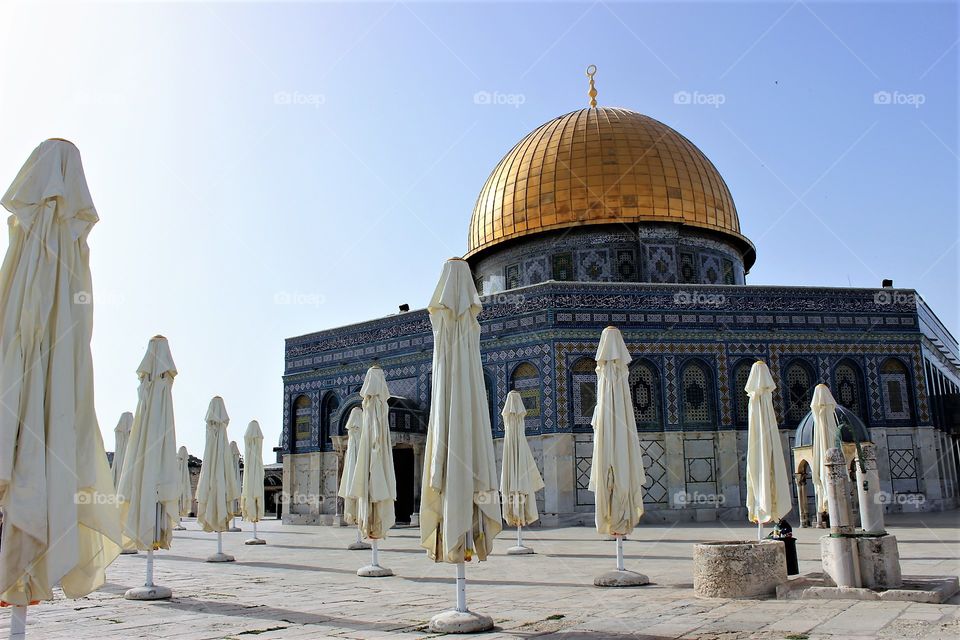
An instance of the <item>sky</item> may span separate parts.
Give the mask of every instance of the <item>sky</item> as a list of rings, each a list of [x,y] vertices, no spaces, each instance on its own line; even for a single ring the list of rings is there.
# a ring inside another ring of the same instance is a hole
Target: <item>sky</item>
[[[229,433],[239,442],[249,420],[258,419],[265,434],[265,460],[272,463],[281,427],[284,338],[395,313],[398,304],[425,307],[446,258],[465,253],[467,226],[477,194],[497,161],[523,136],[550,118],[587,106],[585,67],[595,63],[599,104],[630,108],[665,122],[692,140],[716,165],[733,193],[743,231],[758,247],[748,284],[879,286],[883,277],[917,290],[958,337],[958,11],[956,3],[771,2],[653,3],[181,3],[0,3],[0,188],[5,189],[33,148],[47,137],[65,137],[78,144],[100,221],[90,235],[95,311],[93,346],[97,410],[108,451],[120,413],[135,410],[138,365],[153,334],[167,335],[179,372],[173,389],[178,441],[202,456],[206,406],[214,395],[222,395],[231,418]]]

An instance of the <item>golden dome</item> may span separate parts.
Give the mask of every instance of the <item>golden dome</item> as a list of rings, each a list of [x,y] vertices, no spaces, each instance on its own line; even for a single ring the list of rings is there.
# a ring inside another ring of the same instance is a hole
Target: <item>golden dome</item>
[[[502,242],[545,231],[588,225],[646,222],[676,223],[721,234],[743,253],[748,270],[754,259],[754,246],[740,232],[736,208],[723,178],[705,155],[685,137],[663,123],[636,112],[619,108],[599,107],[578,110],[545,123],[518,142],[491,173],[479,195],[470,223],[467,257]]]

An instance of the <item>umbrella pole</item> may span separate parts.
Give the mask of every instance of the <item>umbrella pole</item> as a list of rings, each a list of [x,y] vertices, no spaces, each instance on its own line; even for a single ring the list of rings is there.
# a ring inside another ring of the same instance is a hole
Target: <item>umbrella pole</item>
[[[217,535],[217,554],[223,554],[222,545],[222,532],[218,530]]]
[[[26,624],[27,606],[15,605],[11,609],[10,640],[23,640],[26,636]]]
[[[762,531],[763,527],[762,523],[758,521],[758,531],[757,529],[758,537],[758,541],[762,541]]]
[[[523,547],[522,536],[522,526],[518,525],[517,528],[517,547]]]
[[[378,544],[378,540],[374,538],[371,542],[372,556],[372,566],[379,567]]]
[[[624,565],[623,550],[623,535],[616,535],[616,550],[617,548],[616,567],[617,571],[624,571],[625,569]]]
[[[463,613],[468,611],[466,604],[466,586],[465,565],[464,561],[457,564],[456,575],[456,586],[457,590],[456,597],[456,611]]]
[[[257,523],[255,520],[253,523],[253,539],[258,539],[257,530]]]
[[[155,586],[154,581],[154,552],[152,548],[147,550],[146,571],[146,578],[144,586],[149,587]]]

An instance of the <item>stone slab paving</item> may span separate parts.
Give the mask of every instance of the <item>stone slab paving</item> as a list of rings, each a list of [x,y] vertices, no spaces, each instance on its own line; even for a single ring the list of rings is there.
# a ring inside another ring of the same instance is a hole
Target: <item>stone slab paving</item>
[[[108,571],[109,582],[102,590],[76,601],[62,599],[29,609],[29,638],[49,640],[98,638],[174,638],[186,640],[360,639],[432,637],[425,627],[431,616],[452,606],[454,566],[429,562],[420,549],[417,529],[397,529],[381,546],[381,564],[395,570],[394,578],[357,578],[356,569],[369,562],[369,551],[346,551],[355,534],[350,528],[283,526],[271,520],[259,527],[267,546],[244,546],[250,532],[224,534],[225,551],[236,556],[236,564],[209,564],[202,560],[215,550],[215,535],[199,532],[195,522],[187,520],[188,531],[176,532],[173,550],[156,554],[156,582],[174,589],[174,599],[167,602],[135,602],[122,599],[124,590],[143,583],[146,555],[121,556]],[[692,546],[700,541],[749,539],[757,534],[747,523],[687,523],[641,526],[625,544],[626,567],[649,575],[652,585],[626,590],[594,588],[593,577],[614,566],[615,543],[600,540],[591,528],[529,529],[524,540],[538,552],[531,556],[506,556],[506,550],[515,543],[512,530],[504,532],[496,542],[495,554],[487,563],[468,565],[468,603],[472,609],[493,616],[497,627],[483,638],[620,639],[697,639],[701,640],[857,638],[960,638],[960,595],[941,605],[895,602],[739,600],[697,599],[692,590]],[[960,511],[943,513],[890,516],[887,527],[898,537],[904,575],[957,575],[960,570]],[[799,529],[797,534],[801,573],[819,570],[819,539],[823,530]],[[1,612],[0,637],[8,636],[9,614]]]

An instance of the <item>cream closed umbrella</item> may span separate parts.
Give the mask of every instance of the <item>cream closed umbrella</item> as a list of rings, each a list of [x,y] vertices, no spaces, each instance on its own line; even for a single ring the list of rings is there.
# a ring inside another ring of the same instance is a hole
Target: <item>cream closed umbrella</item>
[[[752,367],[745,389],[748,395],[748,436],[746,469],[747,505],[749,521],[758,523],[758,539],[762,539],[762,525],[766,522],[777,522],[791,510],[789,481],[773,404],[772,394],[776,386],[766,364],[758,360]]]
[[[595,520],[598,533],[615,537],[617,546],[617,569],[599,575],[594,582],[596,586],[615,587],[639,586],[649,583],[649,579],[643,574],[625,570],[623,560],[623,537],[631,533],[643,514],[643,486],[646,480],[630,391],[628,366],[632,359],[620,331],[611,325],[603,330],[596,355],[597,366],[596,403],[591,423],[594,431],[593,453],[589,489],[595,493]]]
[[[362,425],[362,411],[361,407],[355,407],[350,412],[346,426],[347,434],[347,447],[344,455],[343,468],[338,491],[338,495],[343,501],[343,519],[348,524],[357,525],[357,500],[349,495],[353,480],[357,457],[357,451]],[[359,528],[356,528],[356,540],[348,546],[348,550],[365,550],[371,548],[369,544],[362,541]]]
[[[517,545],[506,552],[511,555],[520,555],[534,553],[532,549],[523,545],[522,528],[538,520],[539,516],[534,493],[544,487],[544,483],[537,467],[526,438],[524,421],[527,411],[519,391],[509,391],[501,413],[504,423],[503,461],[501,473],[500,490],[504,506],[503,517],[507,525],[517,527]]]
[[[356,462],[349,493],[357,502],[357,526],[361,536],[371,540],[372,552],[372,563],[358,570],[357,575],[363,577],[381,577],[393,575],[391,569],[379,566],[378,541],[386,537],[388,531],[395,523],[394,504],[397,496],[390,435],[388,420],[389,416],[388,400],[390,395],[383,370],[378,366],[373,366],[367,372],[360,393],[362,401],[362,427],[357,445]]]
[[[115,487],[119,486],[119,482],[126,448],[134,417],[132,412],[123,412],[114,431],[115,435],[115,449],[111,469]]]
[[[233,513],[233,502],[239,498],[240,490],[233,467],[233,458],[229,449],[227,431],[229,419],[223,400],[219,395],[210,401],[206,417],[206,435],[204,455],[201,468],[196,497],[198,503],[197,520],[205,532],[217,532],[217,552],[207,558],[207,562],[232,562],[235,558],[222,552],[222,532],[228,530]]]
[[[181,446],[177,454],[179,474],[179,507],[178,514],[180,518],[189,516],[191,510],[193,495],[189,466],[189,455],[185,446]],[[177,530],[185,530],[181,520],[175,528]]]
[[[421,544],[433,561],[457,564],[457,605],[455,610],[433,617],[429,627],[436,632],[473,632],[491,629],[493,623],[491,617],[470,612],[466,607],[464,563],[476,555],[481,562],[487,558],[502,527],[491,426],[480,356],[480,328],[477,318],[482,306],[468,265],[463,259],[454,258],[446,262],[428,308],[434,339],[431,400],[423,473],[420,512]]]
[[[241,512],[242,518],[253,524],[253,537],[244,543],[248,545],[261,545],[267,543],[257,536],[257,522],[264,518],[264,470],[262,452],[264,438],[258,422],[254,419],[249,424],[244,436],[245,449],[244,466],[241,489]]]
[[[146,353],[137,370],[139,381],[138,402],[125,456],[118,489],[125,542],[134,548],[147,551],[147,578],[144,586],[129,590],[124,594],[127,599],[146,600],[164,599],[172,597],[170,589],[153,585],[153,551],[157,549],[169,549],[179,513],[179,474],[172,394],[172,385],[177,372],[166,338],[158,335],[149,341]]]
[[[829,474],[827,466],[827,450],[835,447],[842,451],[842,446],[839,440],[839,429],[836,414],[837,404],[828,387],[823,384],[817,384],[810,404],[814,422],[812,445],[812,476],[815,492],[818,521],[822,520],[823,514],[828,511],[827,500],[827,489]]]
[[[134,418],[133,413],[129,412],[124,412],[121,417],[115,430],[115,440],[116,444],[112,466],[112,470],[115,488],[119,486],[125,454]],[[136,555],[138,552],[135,542],[128,539],[123,541],[125,542],[120,554],[127,555]]]
[[[237,441],[230,441],[230,453],[232,461],[232,469],[234,474],[237,487],[242,488],[241,459],[241,455]],[[241,515],[240,494],[232,504],[232,512],[233,516],[231,520],[231,525],[227,531],[232,532],[241,532],[240,528],[236,526],[236,516]]]
[[[93,370],[90,346],[93,313],[87,236],[98,218],[89,193],[77,147],[65,140],[46,140],[35,149],[0,202],[12,214],[8,220],[9,242],[0,274],[0,390],[5,408],[0,414],[0,506],[4,512],[0,548],[0,600],[13,605],[11,634],[24,634],[26,606],[33,601],[53,599],[52,586],[59,584],[68,598],[81,598],[104,584],[106,567],[120,554],[121,533],[115,491],[94,407]]]

